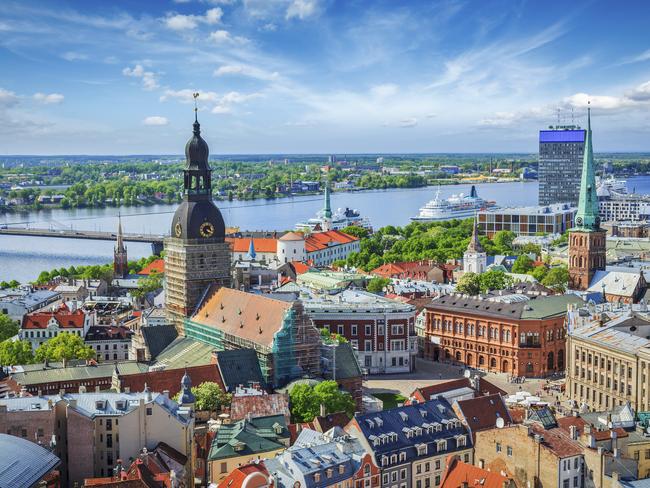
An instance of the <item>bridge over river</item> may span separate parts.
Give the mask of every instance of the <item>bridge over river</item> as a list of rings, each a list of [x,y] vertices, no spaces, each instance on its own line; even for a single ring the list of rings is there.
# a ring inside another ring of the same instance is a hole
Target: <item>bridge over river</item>
[[[37,237],[80,239],[111,241],[115,241],[117,237],[116,233],[97,231],[65,229],[49,229],[22,227],[5,226],[0,226],[0,235],[7,235]],[[152,234],[135,234],[123,233],[123,240],[126,242],[137,242],[150,243],[154,254],[159,254],[163,249],[163,240],[165,236]]]

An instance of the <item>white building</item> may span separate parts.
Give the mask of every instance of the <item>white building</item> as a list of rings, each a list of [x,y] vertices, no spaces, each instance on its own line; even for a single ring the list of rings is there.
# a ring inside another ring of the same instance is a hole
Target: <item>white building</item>
[[[84,310],[76,307],[76,302],[69,302],[58,305],[54,305],[48,310],[39,311],[26,314],[22,320],[19,336],[21,340],[28,340],[31,344],[33,350],[37,349],[41,344],[63,332],[75,334],[84,339],[90,327],[95,325],[96,321],[96,312]]]
[[[487,263],[487,255],[479,241],[478,236],[477,223],[475,218],[473,226],[473,232],[468,247],[463,256],[463,272],[470,272],[480,274],[486,271]]]

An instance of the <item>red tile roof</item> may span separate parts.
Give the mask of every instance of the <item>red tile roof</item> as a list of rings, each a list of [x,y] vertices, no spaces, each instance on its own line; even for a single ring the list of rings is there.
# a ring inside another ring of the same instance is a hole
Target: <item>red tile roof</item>
[[[225,478],[218,484],[218,488],[242,488],[244,485],[247,488],[265,488],[269,485],[268,472],[265,467],[263,461],[259,461],[261,462],[258,464],[253,463],[236,468]]]
[[[230,417],[232,421],[240,420],[249,415],[253,418],[274,415],[284,415],[288,424],[290,416],[288,394],[282,393],[269,394],[250,396],[233,396],[230,409]]]
[[[324,433],[328,431],[332,428],[337,426],[343,428],[349,423],[350,417],[344,412],[338,412],[330,414],[323,416],[316,416],[312,422],[314,426],[314,430],[319,432]]]
[[[588,422],[580,417],[568,416],[557,419],[558,427],[569,433],[570,426],[575,426],[577,430],[578,436],[584,433],[585,426],[589,425]],[[592,427],[591,432],[596,441],[603,441],[611,438],[611,431],[614,430],[617,434],[617,438],[623,438],[628,436],[628,432],[619,427],[613,429],[597,430]]]
[[[277,239],[273,238],[253,238],[254,246],[256,253],[276,253],[277,247]],[[251,237],[237,238],[228,237],[224,240],[232,244],[232,251],[239,253],[247,253],[249,252]]]
[[[164,273],[164,259],[156,259],[144,267],[138,274],[143,275],[149,275],[155,273]]]
[[[333,245],[340,245],[360,240],[355,237],[336,230],[329,231],[312,233],[305,237],[305,248],[307,252],[312,252],[322,250],[332,246]]]
[[[511,423],[510,415],[501,395],[497,394],[481,396],[471,399],[457,401],[458,407],[466,423],[473,433],[495,427],[497,418],[503,418],[506,425]]]
[[[180,381],[186,371],[190,377],[193,385],[197,386],[205,382],[216,382],[223,390],[224,386],[220,375],[216,365],[206,364],[208,365],[190,366],[186,368],[170,369],[155,371],[151,371],[126,375],[119,374],[122,389],[128,387],[133,392],[138,392],[143,391],[146,384],[151,391],[161,392],[166,390],[170,392],[170,396],[173,396],[180,391]]]
[[[73,313],[63,302],[56,311],[38,312],[34,312],[27,314],[23,317],[22,329],[46,329],[48,323],[53,316],[61,328],[83,328],[86,314],[80,309],[76,309]]]
[[[311,270],[310,266],[304,263],[297,261],[293,261],[289,263],[293,268],[297,276],[298,275],[299,275],[307,272]]]
[[[512,479],[495,472],[486,470],[460,461],[457,456],[449,456],[447,459],[445,472],[443,473],[440,488],[460,488],[466,482],[468,487],[477,488],[503,488],[505,483],[510,482]]]
[[[530,427],[533,433],[542,436],[544,440],[542,445],[561,458],[576,456],[582,454],[583,450],[579,443],[571,438],[568,432],[561,428],[557,427],[546,429],[540,424],[534,422],[529,425],[525,426],[518,424],[521,428],[526,428]]]

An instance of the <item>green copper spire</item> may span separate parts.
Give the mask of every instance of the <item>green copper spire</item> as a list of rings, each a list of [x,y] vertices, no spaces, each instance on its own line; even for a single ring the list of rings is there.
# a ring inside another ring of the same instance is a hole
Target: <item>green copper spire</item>
[[[595,175],[593,158],[592,135],[590,119],[590,107],[588,107],[588,123],[584,148],[584,155],[580,190],[578,208],[575,219],[575,226],[576,230],[597,230],[600,228],[599,207],[598,199],[596,191]]]
[[[328,219],[332,217],[332,214],[330,202],[330,196],[329,181],[326,181],[325,184],[324,196],[325,198],[325,205],[323,209],[323,216]]]

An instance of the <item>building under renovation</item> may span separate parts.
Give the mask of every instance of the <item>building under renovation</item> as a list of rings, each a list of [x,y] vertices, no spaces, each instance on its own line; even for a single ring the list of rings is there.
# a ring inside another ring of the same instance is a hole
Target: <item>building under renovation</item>
[[[298,301],[287,301],[277,300],[228,288],[222,288],[205,298],[194,315],[185,321],[185,332],[186,336],[214,346],[217,350],[228,350],[244,348],[251,348],[256,351],[262,371],[268,384],[276,388],[283,386],[291,380],[308,376],[317,376],[320,372],[319,333],[303,310],[302,304]]]

